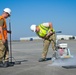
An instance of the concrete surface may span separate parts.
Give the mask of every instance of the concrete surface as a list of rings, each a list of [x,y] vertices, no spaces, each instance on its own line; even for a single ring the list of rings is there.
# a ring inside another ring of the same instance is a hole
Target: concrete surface
[[[63,67],[62,62],[66,64],[66,62],[64,62],[68,60],[63,61],[57,61],[56,59],[56,61],[52,63],[51,60],[50,60],[43,62],[38,62],[39,58],[41,58],[41,56],[43,45],[43,41],[41,40],[38,41],[32,41],[18,42],[12,42],[12,53],[14,58],[13,61],[21,61],[21,64],[19,65],[15,65],[11,67],[5,68],[0,68],[0,75],[76,75],[76,68],[71,68],[67,69]],[[70,41],[58,41],[61,42],[67,42],[68,44],[69,49],[70,47],[71,52],[74,56],[75,58],[76,52],[76,41],[72,40]],[[48,53],[47,58],[51,58],[52,54],[52,52],[51,45],[50,45]],[[74,61],[74,64],[72,65],[76,65],[75,61],[76,63],[75,59],[73,62],[71,62],[71,65]],[[67,61],[67,65],[69,63],[70,66],[70,63],[69,62],[71,61],[71,60],[68,62]],[[57,64],[59,65],[54,65]]]

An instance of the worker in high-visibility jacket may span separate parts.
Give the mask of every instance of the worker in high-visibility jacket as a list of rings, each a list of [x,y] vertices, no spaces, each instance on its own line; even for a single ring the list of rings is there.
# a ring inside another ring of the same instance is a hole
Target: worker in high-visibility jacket
[[[7,30],[6,20],[9,16],[10,18],[11,13],[11,10],[9,8],[5,8],[3,11],[2,15],[0,17],[0,64],[3,64],[6,68],[8,66],[9,60],[9,53],[8,44],[8,40],[7,33],[11,33],[12,32]]]
[[[50,43],[52,44],[52,48],[54,52],[55,50],[56,46],[55,48],[56,43],[56,39],[55,30],[53,28],[52,23],[43,23],[37,26],[35,25],[31,25],[30,29],[34,32],[36,32],[36,33],[40,38],[44,39],[44,42],[43,47],[44,45],[43,49],[42,56],[39,60],[39,62],[46,61],[46,58],[48,50]]]

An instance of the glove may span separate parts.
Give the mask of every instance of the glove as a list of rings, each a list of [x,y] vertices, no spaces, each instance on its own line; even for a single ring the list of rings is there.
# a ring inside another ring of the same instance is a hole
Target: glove
[[[6,32],[11,34],[13,32],[10,31],[8,31]]]
[[[46,38],[48,38],[54,33],[51,31],[48,33],[47,34],[45,37]]]

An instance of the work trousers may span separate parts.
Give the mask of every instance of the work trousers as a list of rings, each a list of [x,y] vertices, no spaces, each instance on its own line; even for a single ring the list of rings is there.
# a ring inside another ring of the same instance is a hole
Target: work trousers
[[[5,43],[3,43],[2,40],[0,40],[0,61],[8,61],[9,59],[9,51],[8,46],[8,42],[7,39]]]
[[[52,35],[47,39],[44,39],[43,43],[43,47],[42,58],[46,58],[50,44],[51,43],[53,51],[57,50],[55,49],[56,47],[56,35],[54,34]]]

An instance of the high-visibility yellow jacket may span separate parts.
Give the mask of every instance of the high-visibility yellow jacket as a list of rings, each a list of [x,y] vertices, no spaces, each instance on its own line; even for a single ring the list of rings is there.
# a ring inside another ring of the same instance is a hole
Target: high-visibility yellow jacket
[[[50,27],[43,26],[41,23],[38,27],[39,27],[40,31],[36,33],[38,34],[37,35],[41,37],[45,37],[47,34],[47,33],[51,32],[49,31],[55,32],[55,30],[53,29],[51,30]]]

